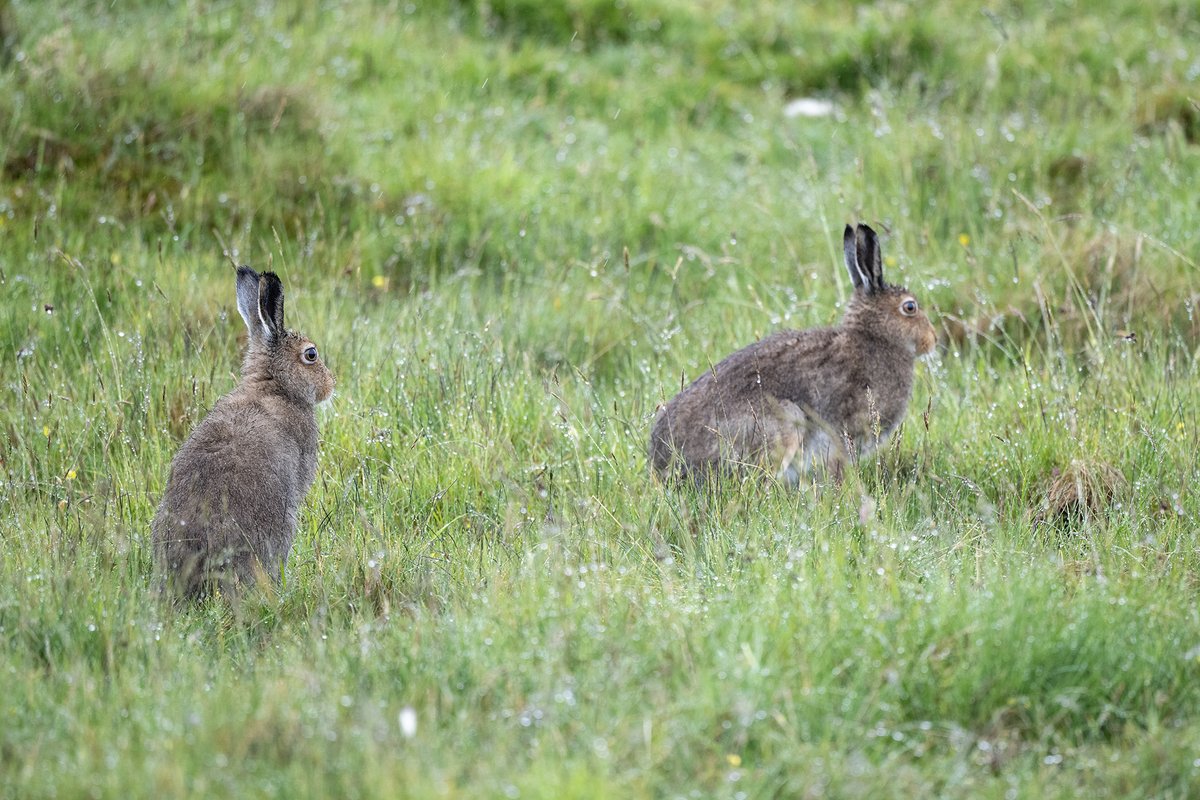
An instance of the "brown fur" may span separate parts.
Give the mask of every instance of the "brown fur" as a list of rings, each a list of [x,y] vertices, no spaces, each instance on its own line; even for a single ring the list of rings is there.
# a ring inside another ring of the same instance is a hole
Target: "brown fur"
[[[780,331],[730,355],[685,388],[659,412],[650,437],[650,462],[659,477],[683,476],[698,479],[750,465],[794,482],[815,466],[822,465],[836,481],[840,480],[845,461],[874,449],[892,433],[904,416],[911,394],[915,358],[933,349],[936,335],[926,315],[918,307],[911,316],[901,312],[902,303],[916,300],[905,288],[884,284],[878,239],[870,228],[860,224],[856,230],[847,225],[844,238],[846,264],[856,289],[841,323],[836,327]]]
[[[332,396],[334,378],[318,356],[309,363],[305,351],[316,346],[304,336],[283,327],[283,288],[277,276],[240,266],[237,276],[238,308],[249,330],[249,343],[243,364],[241,384],[217,403],[184,444],[173,461],[165,492],[151,528],[156,567],[166,588],[177,596],[196,600],[218,587],[226,596],[236,596],[240,587],[265,576],[278,583],[295,535],[299,507],[315,476],[318,436],[314,406]]]

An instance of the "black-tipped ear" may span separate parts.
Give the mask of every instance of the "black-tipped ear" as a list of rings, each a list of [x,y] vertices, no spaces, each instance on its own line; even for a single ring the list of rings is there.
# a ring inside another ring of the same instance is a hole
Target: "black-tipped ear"
[[[259,319],[268,339],[275,339],[280,338],[285,334],[284,319],[284,296],[282,284],[277,275],[272,272],[266,272],[259,277],[257,306]]]
[[[865,283],[869,291],[882,291],[885,287],[882,270],[881,247],[876,233],[868,226],[864,224],[859,224],[856,233],[856,255],[858,264],[865,276]]]
[[[844,232],[843,244],[845,264],[853,286],[857,289],[863,289],[870,290],[870,276],[863,266],[864,262],[860,261],[855,231],[852,226],[846,225]]]
[[[237,305],[239,313],[246,325],[251,339],[260,338],[266,333],[260,321],[258,308],[259,304],[259,274],[248,266],[242,265],[237,268],[236,287]]]

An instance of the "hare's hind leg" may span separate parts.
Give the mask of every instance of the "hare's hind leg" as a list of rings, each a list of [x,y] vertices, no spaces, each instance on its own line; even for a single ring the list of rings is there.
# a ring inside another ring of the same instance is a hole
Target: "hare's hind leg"
[[[792,486],[798,486],[803,478],[797,463],[798,458],[803,452],[807,435],[807,416],[794,402],[787,400],[774,400],[774,402],[770,404],[770,430],[771,451],[769,457],[768,466],[774,469],[776,478]]]
[[[214,526],[210,542],[210,551],[208,556],[207,575],[208,582],[228,599],[237,599],[245,589],[258,583],[263,570],[255,553],[252,533],[244,528],[240,521],[231,516],[227,516]]]
[[[153,588],[157,595],[177,601],[193,601],[202,600],[209,592],[207,577],[207,560],[204,552],[194,549],[182,550],[172,555],[155,580]]]
[[[802,410],[794,403],[766,395],[761,403],[754,404],[744,413],[725,421],[719,432],[722,442],[722,457],[740,466],[753,466],[782,481],[794,485],[799,482],[800,476],[795,463],[804,446],[806,417]]]

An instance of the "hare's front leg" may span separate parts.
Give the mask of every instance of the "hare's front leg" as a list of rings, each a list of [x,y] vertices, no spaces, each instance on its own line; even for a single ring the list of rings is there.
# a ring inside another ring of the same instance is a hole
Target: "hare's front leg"
[[[846,465],[852,460],[856,459],[857,449],[853,437],[844,431],[839,441],[831,442],[825,458],[825,464],[827,472],[832,479],[835,485],[840,486],[844,481]]]

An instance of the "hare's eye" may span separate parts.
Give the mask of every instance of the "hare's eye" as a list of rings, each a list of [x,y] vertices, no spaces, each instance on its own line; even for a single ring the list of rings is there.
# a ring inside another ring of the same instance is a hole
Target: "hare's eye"
[[[903,302],[900,307],[900,310],[903,315],[912,316],[916,314],[918,307],[916,301],[912,299],[908,299]]]
[[[302,351],[302,360],[307,364],[312,364],[316,362],[318,358],[318,352],[316,347],[310,345]]]

